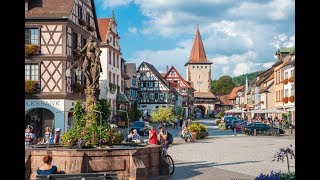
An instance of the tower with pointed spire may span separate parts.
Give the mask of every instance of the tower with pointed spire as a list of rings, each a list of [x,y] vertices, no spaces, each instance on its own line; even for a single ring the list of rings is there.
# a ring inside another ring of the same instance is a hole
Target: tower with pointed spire
[[[200,108],[202,112],[202,114],[206,114],[213,110],[214,105],[213,104],[215,97],[211,92],[211,66],[212,62],[208,61],[206,55],[203,43],[201,37],[199,29],[199,25],[197,25],[197,29],[189,59],[187,63],[185,64],[186,68],[186,80],[191,83],[191,84],[195,90],[194,95],[195,101],[194,105]]]

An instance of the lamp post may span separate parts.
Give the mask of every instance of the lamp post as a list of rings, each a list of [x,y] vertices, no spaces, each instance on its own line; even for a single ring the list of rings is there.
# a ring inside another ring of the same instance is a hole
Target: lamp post
[[[100,148],[101,140],[100,142],[101,138],[101,130],[102,118],[102,114],[103,112],[97,110],[93,110],[91,111],[99,113],[100,117],[100,123],[99,136],[99,146]]]

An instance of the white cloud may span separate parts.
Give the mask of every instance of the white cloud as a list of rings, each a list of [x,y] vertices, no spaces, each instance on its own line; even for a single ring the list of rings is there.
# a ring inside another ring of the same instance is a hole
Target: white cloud
[[[268,63],[263,63],[263,65],[262,66],[267,69],[271,67],[275,62],[266,62]]]
[[[248,64],[246,63],[239,63],[238,65],[237,63],[233,72],[233,75],[238,76],[242,74],[244,74],[248,73],[250,69],[248,68],[250,68]]]
[[[243,2],[238,6],[236,6],[227,10],[227,13],[231,16],[236,18],[255,19],[266,20],[264,19],[275,20],[284,20],[294,13],[294,8],[295,4],[294,0],[274,0],[264,4],[258,1],[256,2]]]
[[[282,47],[294,47],[295,45],[295,34],[293,34],[293,35],[289,37],[283,33],[281,33],[273,37],[274,41],[269,44],[273,45],[276,49],[278,49]]]
[[[111,8],[121,6],[126,5],[133,1],[134,0],[97,0],[97,4],[101,5],[101,7],[105,9],[106,8]]]
[[[151,64],[160,72],[164,72],[166,71],[166,67],[168,64],[169,68],[173,65],[185,79],[185,66],[182,66],[188,61],[189,55],[189,54],[188,50],[181,48],[175,48],[177,49],[167,50],[161,50],[155,51],[149,50],[137,51],[132,58],[127,58],[127,62],[133,62],[137,64],[138,67],[143,61],[147,62]]]
[[[128,31],[132,33],[137,33],[137,28],[135,27],[130,27],[129,26]]]

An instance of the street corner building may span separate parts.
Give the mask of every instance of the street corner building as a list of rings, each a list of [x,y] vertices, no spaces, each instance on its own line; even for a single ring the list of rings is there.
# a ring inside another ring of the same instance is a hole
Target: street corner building
[[[95,42],[99,43],[101,42],[96,15],[94,1],[92,0],[85,1],[63,0],[25,0],[25,125],[33,125],[33,131],[37,137],[41,137],[44,133],[45,127],[61,128],[63,133],[67,131],[72,125],[73,108],[74,104],[77,99],[85,100],[84,90],[85,84],[85,78],[82,71],[80,62],[76,58],[77,54],[75,50],[80,49],[85,46],[87,37],[92,36]]]

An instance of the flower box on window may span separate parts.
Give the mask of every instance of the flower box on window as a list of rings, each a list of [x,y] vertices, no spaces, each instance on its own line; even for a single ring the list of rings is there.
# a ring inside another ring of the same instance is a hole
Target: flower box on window
[[[282,101],[285,103],[288,103],[288,97],[284,97]]]
[[[86,24],[85,20],[81,19],[78,19],[79,24],[83,26],[87,25]]]
[[[293,103],[295,99],[294,96],[290,96],[288,99],[288,102],[289,100],[292,104]]]
[[[38,82],[36,81],[30,80],[26,80],[25,83],[25,93],[29,94],[33,94],[33,93],[37,92]]]
[[[294,78],[295,77],[291,76],[288,81],[292,83],[294,82]]]
[[[88,24],[87,29],[90,31],[94,31],[95,29],[93,26],[89,25]]]
[[[285,84],[288,84],[288,79],[284,79],[282,82]]]
[[[38,53],[39,47],[40,46],[32,44],[29,44],[25,45],[25,55],[26,57],[30,57],[30,56]]]

